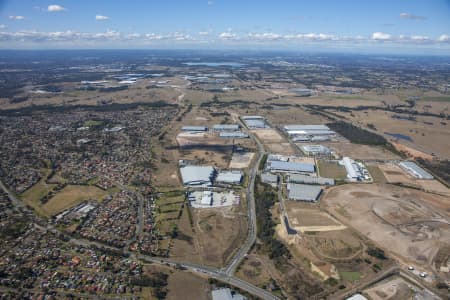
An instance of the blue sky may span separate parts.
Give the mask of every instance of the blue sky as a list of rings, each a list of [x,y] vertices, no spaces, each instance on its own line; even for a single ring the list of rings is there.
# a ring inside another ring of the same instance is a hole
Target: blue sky
[[[380,0],[376,1],[356,0],[316,0],[312,1],[290,0],[183,0],[67,0],[53,1],[31,0],[0,0],[0,48],[44,49],[49,48],[197,48],[201,49],[216,48],[260,49],[297,49],[387,52],[400,53],[431,53],[450,54],[450,0]]]

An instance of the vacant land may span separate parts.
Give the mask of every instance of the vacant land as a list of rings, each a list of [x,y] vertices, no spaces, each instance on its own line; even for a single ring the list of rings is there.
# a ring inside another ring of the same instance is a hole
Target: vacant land
[[[266,144],[264,145],[267,151],[273,153],[285,155],[292,155],[298,153],[299,151],[293,148],[290,143],[272,143],[270,144]]]
[[[207,279],[201,277],[186,271],[176,271],[169,276],[168,283],[168,293],[166,299],[170,300],[185,299],[189,299],[208,300],[210,292],[210,286]]]
[[[395,276],[387,279],[379,283],[374,286],[364,290],[364,294],[369,296],[372,300],[407,299],[411,299],[414,293],[410,286],[411,286],[411,283],[406,281],[400,277]]]
[[[320,176],[322,177],[338,179],[343,180],[347,177],[347,173],[344,167],[341,165],[336,161],[317,160],[317,164],[318,170]]]
[[[442,214],[448,207],[442,211],[443,202],[446,197],[425,193],[417,190],[382,184],[360,185],[354,184],[335,187],[326,191],[322,201],[327,207],[330,212],[344,223],[348,224],[373,241],[381,247],[405,261],[413,261],[424,266],[430,266],[440,246],[439,244],[448,242],[450,235],[450,226],[447,220],[448,216]]]
[[[255,154],[251,152],[245,152],[243,153],[233,153],[229,166],[230,169],[243,169],[248,168]]]
[[[171,251],[171,258],[182,261],[186,261],[204,264],[217,267],[222,267],[242,242],[245,238],[247,225],[246,220],[239,212],[241,208],[235,207],[227,207],[225,208],[215,208],[197,209],[189,208],[191,216],[192,223],[190,223],[188,213],[184,213],[179,224],[179,234],[173,241],[173,247]]]
[[[333,148],[339,155],[343,156],[347,156],[357,160],[392,160],[399,159],[399,157],[393,153],[380,146],[373,146],[357,144],[347,142],[343,142],[331,143],[323,143],[325,146]]]
[[[387,181],[385,176],[384,175],[383,171],[375,164],[366,164],[366,166],[369,172],[372,177],[373,181],[377,183],[386,183]]]
[[[273,129],[269,128],[271,129],[264,129],[252,130],[252,134],[253,132],[263,144],[281,143],[285,142],[285,139],[279,134],[277,130]]]
[[[109,193],[97,187],[91,186],[85,186],[69,185],[64,188],[53,197],[49,201],[43,205],[39,205],[43,212],[48,216],[53,216],[65,210],[78,204],[83,201],[87,200],[91,200],[102,201]]]

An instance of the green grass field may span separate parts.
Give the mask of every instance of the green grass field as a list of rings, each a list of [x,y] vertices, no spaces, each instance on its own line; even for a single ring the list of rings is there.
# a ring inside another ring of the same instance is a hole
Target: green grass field
[[[360,272],[341,272],[340,274],[343,279],[348,281],[352,281],[353,282],[359,280],[361,275]]]

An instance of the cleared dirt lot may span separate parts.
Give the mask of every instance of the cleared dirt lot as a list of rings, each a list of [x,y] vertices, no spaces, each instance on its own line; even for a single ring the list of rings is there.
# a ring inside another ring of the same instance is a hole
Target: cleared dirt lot
[[[252,133],[256,135],[261,141],[262,143],[266,144],[277,143],[281,143],[286,142],[284,138],[274,129],[260,129],[256,130],[252,130]]]
[[[251,152],[245,152],[243,153],[233,153],[229,166],[230,169],[243,169],[247,168],[250,164],[255,154]]]
[[[334,149],[339,155],[344,156],[348,156],[354,159],[359,160],[390,160],[399,159],[399,157],[391,152],[387,150],[382,147],[374,146],[363,145],[346,142],[341,142],[331,143],[327,142],[322,144],[326,146]]]
[[[403,279],[401,277],[395,276],[379,283],[376,285],[363,291],[364,294],[369,296],[369,298],[374,300],[405,299],[411,299],[414,293],[410,287],[411,283],[407,282]]]
[[[322,201],[326,206],[329,212],[344,223],[351,226],[386,250],[405,260],[424,265],[430,265],[441,244],[450,241],[450,227],[448,219],[449,203],[446,197],[425,193],[417,190],[382,184],[353,184],[335,187],[326,191]],[[444,211],[437,208],[442,208],[442,201],[447,201],[447,207]]]
[[[296,149],[295,149],[288,143],[274,143],[270,144],[266,144],[264,145],[267,151],[271,152],[272,153],[287,155],[292,155],[297,153]]]
[[[417,187],[429,192],[435,193],[446,196],[450,196],[450,189],[445,186],[437,180],[419,180],[408,174],[407,172],[397,165],[392,163],[386,164],[379,164],[379,167],[382,171],[388,183],[400,183]]]

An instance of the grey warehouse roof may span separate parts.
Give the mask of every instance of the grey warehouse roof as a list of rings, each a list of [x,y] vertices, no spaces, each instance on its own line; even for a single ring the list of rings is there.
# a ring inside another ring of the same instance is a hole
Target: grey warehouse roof
[[[289,195],[289,199],[305,201],[317,201],[317,200],[320,195],[323,189],[319,186],[309,185],[299,184],[295,184],[289,183],[287,186],[288,191]]]
[[[203,126],[183,126],[182,129],[184,131],[207,131],[207,127]]]
[[[303,172],[314,173],[315,171],[315,167],[313,164],[303,163],[299,163],[280,161],[271,161],[268,166],[270,170],[290,171],[293,172]]]
[[[248,134],[240,131],[236,131],[234,132],[221,132],[219,133],[219,137],[226,138],[247,138],[249,137]]]
[[[218,124],[213,126],[213,129],[217,131],[235,131],[239,130],[239,125],[237,124]]]
[[[289,182],[292,183],[304,183],[308,184],[325,185],[334,185],[335,183],[334,179],[330,178],[319,177],[315,177],[298,174],[290,174],[289,177]]]
[[[287,125],[283,127],[286,131],[301,130],[320,130],[327,131],[331,129],[328,126],[324,125]]]
[[[215,169],[211,166],[187,166],[180,168],[180,171],[184,185],[196,185],[211,186],[214,178],[215,173]]]
[[[242,176],[243,178],[242,172],[238,171],[221,171],[218,175],[216,179],[217,182],[232,183],[240,183],[242,180]]]

